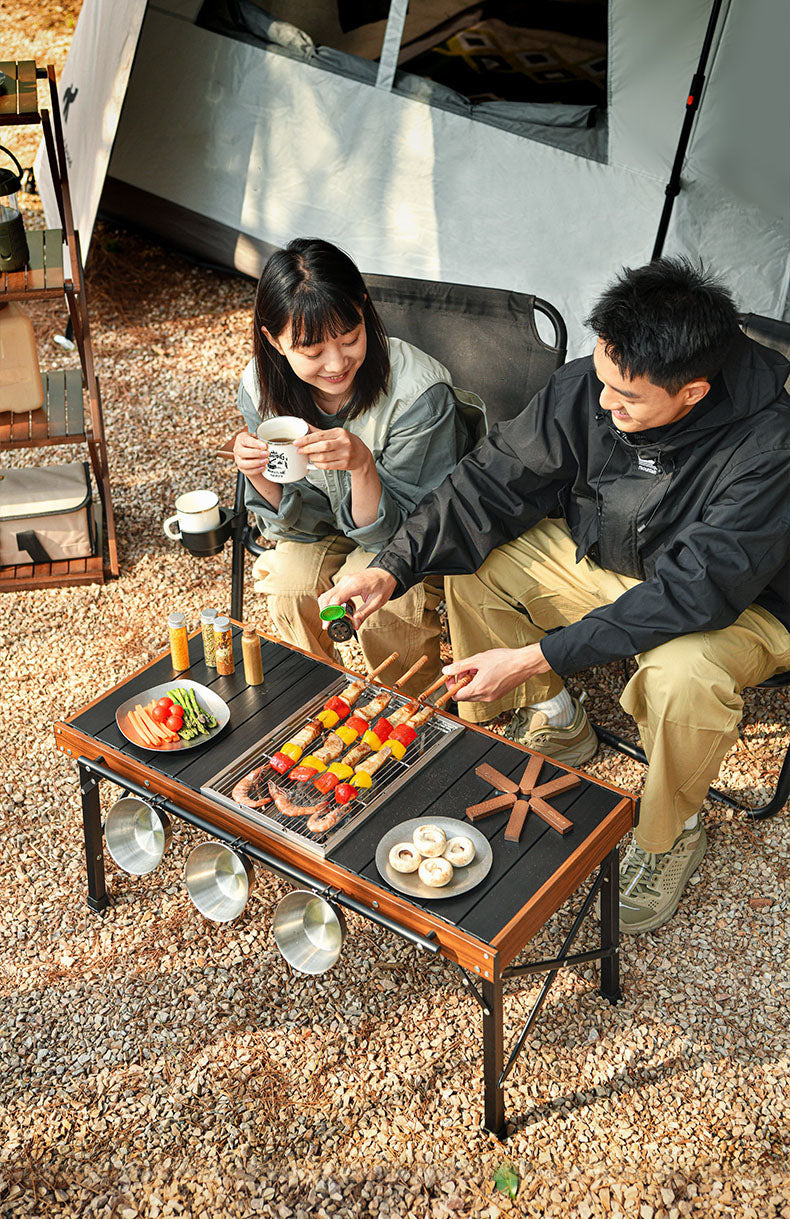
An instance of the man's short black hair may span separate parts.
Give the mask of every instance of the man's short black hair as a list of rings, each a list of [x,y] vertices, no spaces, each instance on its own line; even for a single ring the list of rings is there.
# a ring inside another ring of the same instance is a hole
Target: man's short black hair
[[[643,377],[674,395],[687,383],[698,378],[711,379],[720,371],[728,350],[738,331],[738,317],[733,300],[724,286],[683,257],[658,259],[640,268],[624,268],[617,280],[605,291],[591,311],[587,323],[604,342],[607,355],[628,378]]]

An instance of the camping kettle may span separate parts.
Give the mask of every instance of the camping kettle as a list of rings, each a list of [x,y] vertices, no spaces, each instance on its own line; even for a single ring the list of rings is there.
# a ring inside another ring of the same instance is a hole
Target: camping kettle
[[[29,261],[29,253],[23,221],[16,200],[17,193],[21,188],[22,167],[10,151],[1,145],[0,151],[4,152],[16,165],[18,174],[6,168],[0,168],[0,272],[11,272],[23,269]]]

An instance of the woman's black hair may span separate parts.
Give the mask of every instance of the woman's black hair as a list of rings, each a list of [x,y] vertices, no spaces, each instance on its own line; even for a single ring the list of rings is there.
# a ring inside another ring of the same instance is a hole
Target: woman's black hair
[[[261,328],[277,337],[290,327],[291,345],[310,348],[325,339],[348,333],[364,321],[367,337],[367,354],[354,379],[350,398],[341,413],[346,423],[371,408],[387,384],[390,368],[386,335],[358,269],[348,255],[334,245],[320,239],[297,238],[270,256],[257,285],[254,315],[254,356],[260,389],[260,412],[262,416],[295,415],[318,427],[323,426],[309,386],[297,377],[283,355],[268,341]]]
[[[625,268],[620,276],[603,294],[591,311],[586,323],[604,340],[606,354],[628,378],[644,377],[670,394],[675,394],[688,382],[699,378],[710,379],[719,372],[738,330],[738,316],[731,296],[719,282],[696,267],[687,258],[661,258],[637,269]]]

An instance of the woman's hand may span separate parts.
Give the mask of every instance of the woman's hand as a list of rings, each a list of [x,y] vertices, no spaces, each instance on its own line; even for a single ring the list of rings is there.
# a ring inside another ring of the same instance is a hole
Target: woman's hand
[[[240,432],[235,439],[233,449],[233,456],[235,463],[240,471],[250,478],[256,475],[265,474],[269,451],[266,443],[248,432]]]
[[[266,443],[248,432],[241,432],[235,438],[233,450],[234,461],[238,468],[275,511],[279,508],[282,496],[282,485],[266,478],[269,450]]]
[[[363,571],[343,578],[332,589],[320,595],[318,603],[321,610],[329,605],[341,605],[358,598],[362,600],[362,604],[353,615],[354,626],[358,628],[362,623],[389,600],[396,586],[396,580],[390,573],[375,567],[369,567]]]
[[[503,696],[532,676],[549,670],[550,666],[543,654],[539,642],[517,649],[497,648],[476,654],[468,658],[443,666],[442,673],[449,678],[458,677],[469,672],[473,673],[473,679],[458,696],[458,701],[471,701],[492,702]]]
[[[295,446],[307,459],[319,469],[334,469],[345,470],[353,475],[367,472],[375,468],[373,456],[370,450],[359,437],[343,428],[334,428],[321,430],[311,427],[307,436],[296,438]]]

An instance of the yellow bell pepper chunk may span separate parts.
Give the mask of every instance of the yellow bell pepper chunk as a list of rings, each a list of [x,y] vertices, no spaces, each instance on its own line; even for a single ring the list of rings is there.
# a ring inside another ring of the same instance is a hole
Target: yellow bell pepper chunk
[[[335,762],[330,765],[329,770],[336,775],[342,780],[349,778],[353,773],[352,768],[345,763],[341,762]]]
[[[340,737],[343,742],[348,745],[352,744],[356,739],[358,734],[357,734],[356,730],[346,725],[341,725],[335,729],[336,735]]]
[[[286,742],[281,748],[280,752],[291,758],[294,761],[298,761],[302,755],[303,749],[299,746],[290,742]]]
[[[309,755],[301,760],[301,765],[304,766],[311,767],[319,773],[326,769],[326,764],[318,758],[313,755]]]
[[[368,788],[372,786],[372,777],[365,771],[356,771],[351,783],[359,788]]]
[[[397,760],[401,760],[406,752],[406,747],[400,741],[394,740],[390,737],[387,742],[387,744],[393,755]]]
[[[328,729],[332,729],[339,721],[339,717],[336,712],[325,708],[315,717]]]
[[[381,740],[373,730],[369,729],[363,735],[362,739],[373,751],[377,751],[381,748],[382,744]]]

